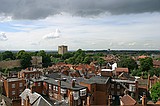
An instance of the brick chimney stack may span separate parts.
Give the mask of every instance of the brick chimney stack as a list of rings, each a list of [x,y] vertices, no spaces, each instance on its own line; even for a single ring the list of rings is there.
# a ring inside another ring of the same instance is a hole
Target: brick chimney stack
[[[36,89],[36,86],[32,86],[31,89],[31,93],[34,93]]]
[[[108,102],[108,106],[111,106],[112,104],[112,95],[109,95]]]
[[[73,79],[71,85],[73,87],[75,87],[75,79]]]
[[[143,92],[142,103],[143,106],[146,106],[147,104],[146,94],[147,93]]]
[[[61,100],[61,80],[58,80],[58,100]]]
[[[31,106],[29,105],[30,103],[29,96],[27,94],[26,101],[26,106]]]

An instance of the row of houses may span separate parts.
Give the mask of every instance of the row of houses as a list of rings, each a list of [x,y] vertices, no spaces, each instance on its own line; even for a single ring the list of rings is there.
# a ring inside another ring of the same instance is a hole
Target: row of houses
[[[142,104],[147,104],[146,100],[147,94],[145,95],[141,94],[141,91],[145,91],[139,89],[140,83],[139,83],[142,79],[133,77],[129,75],[127,68],[117,68],[116,64],[113,65],[112,69],[99,69],[90,65],[82,65],[76,66],[65,64],[59,64],[51,67],[46,70],[44,74],[41,69],[34,69],[32,68],[20,71],[17,76],[5,78],[2,78],[3,84],[3,93],[7,98],[11,99],[10,101],[12,106],[44,106],[43,103],[47,106],[56,105],[82,106],[101,105],[125,105],[130,103],[133,105],[141,105],[135,100],[143,99]],[[147,81],[151,85],[159,80],[158,76],[155,81],[151,78],[147,79]],[[131,102],[125,102],[126,98]],[[148,89],[149,85],[147,83],[146,88]]]

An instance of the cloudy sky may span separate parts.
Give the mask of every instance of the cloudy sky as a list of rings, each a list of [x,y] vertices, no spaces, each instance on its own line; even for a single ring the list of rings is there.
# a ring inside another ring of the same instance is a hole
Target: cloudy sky
[[[160,50],[160,0],[0,0],[0,50],[51,50],[57,50],[57,45],[68,45],[70,50],[76,50],[80,48],[87,50],[95,49],[93,50],[112,49],[135,49]]]

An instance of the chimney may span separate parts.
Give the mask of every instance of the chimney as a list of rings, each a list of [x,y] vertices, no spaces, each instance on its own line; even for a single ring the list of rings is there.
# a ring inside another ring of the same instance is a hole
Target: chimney
[[[112,95],[109,95],[108,102],[108,106],[111,106],[112,104]]]
[[[18,78],[20,78],[20,72],[18,72]]]
[[[148,72],[148,83],[147,86],[148,84],[147,89],[149,92],[150,84],[150,74]]]
[[[125,90],[124,93],[124,95],[127,95],[128,94],[128,90]]]
[[[30,106],[30,102],[29,97],[27,94],[26,101],[26,106]]]
[[[73,79],[71,85],[71,87],[75,87],[75,79]]]
[[[74,101],[73,94],[74,93],[70,92],[69,99],[69,106],[74,106]]]
[[[146,106],[147,104],[146,94],[147,93],[143,92],[142,103],[143,106]]]
[[[58,100],[61,101],[61,80],[58,80]]]
[[[58,85],[60,88],[61,84],[61,80],[58,80]]]
[[[33,85],[31,88],[31,93],[34,93],[36,90],[36,86]]]
[[[135,99],[138,100],[138,96],[139,92],[138,87],[138,81],[139,80],[135,79],[135,91],[136,89],[135,94]]]

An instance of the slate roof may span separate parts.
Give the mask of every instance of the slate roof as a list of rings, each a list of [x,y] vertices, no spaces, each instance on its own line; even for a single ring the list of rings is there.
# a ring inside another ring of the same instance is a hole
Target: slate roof
[[[80,90],[86,88],[86,87],[76,84],[75,83],[75,87],[73,87],[71,86],[71,82],[66,81],[65,83],[65,81],[61,81],[61,88],[65,88],[75,90]],[[56,80],[52,78],[49,78],[45,80],[44,81],[50,84],[57,85],[58,87],[58,81],[56,81]]]
[[[7,81],[10,82],[15,81],[19,81],[23,79],[18,78],[8,78]]]
[[[37,92],[32,93],[30,89],[25,89],[20,95],[21,98],[25,100],[26,100],[27,96],[29,96],[29,101],[32,106],[52,106],[49,102],[44,99],[40,94],[36,93]]]
[[[109,77],[95,76],[93,77],[92,77],[89,79],[85,79],[80,82],[82,82],[90,84],[96,83],[97,84],[104,84],[108,83],[108,82],[110,78]]]

